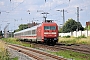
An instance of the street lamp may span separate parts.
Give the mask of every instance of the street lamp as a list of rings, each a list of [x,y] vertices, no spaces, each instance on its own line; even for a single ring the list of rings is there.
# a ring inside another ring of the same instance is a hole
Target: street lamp
[[[63,24],[62,25],[66,24],[65,23],[65,17],[64,12],[65,12],[69,13],[63,9],[64,10],[55,10],[58,11],[63,12]]]
[[[64,11],[65,13],[64,9],[62,10],[55,10],[58,11],[63,12],[63,26],[65,22],[65,18]]]

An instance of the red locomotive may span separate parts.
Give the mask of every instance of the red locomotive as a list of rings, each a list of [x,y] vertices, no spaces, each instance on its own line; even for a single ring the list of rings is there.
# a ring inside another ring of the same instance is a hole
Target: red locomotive
[[[17,32],[14,33],[14,37],[17,38],[21,39],[28,40],[36,42],[42,42],[48,44],[54,44],[52,45],[56,44],[57,41],[58,43],[58,28],[57,24],[51,21],[51,20],[47,20],[41,24],[27,29]]]

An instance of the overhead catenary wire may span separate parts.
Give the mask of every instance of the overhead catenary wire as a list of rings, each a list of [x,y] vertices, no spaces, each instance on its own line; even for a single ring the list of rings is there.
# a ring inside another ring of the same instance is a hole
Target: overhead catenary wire
[[[22,0],[24,1],[20,3],[16,6],[14,8],[10,7],[12,9],[7,12],[7,11],[5,12],[9,14],[5,15],[7,16],[12,12],[18,7],[19,7],[19,5],[23,4],[25,0]],[[12,2],[12,0],[10,0],[10,5]],[[11,4],[11,6],[12,6],[12,5]]]
[[[50,10],[47,11],[50,11],[60,6],[62,4],[56,6],[52,8],[51,7],[50,5]],[[49,17],[54,15],[56,14],[51,14],[53,15],[49,15]],[[70,1],[69,0],[69,2],[70,2]],[[51,5],[51,2],[50,3]],[[63,2],[63,4],[64,4],[64,3]]]
[[[25,0],[22,0],[24,1],[18,4],[18,5],[11,9],[9,13],[10,13],[18,7],[23,3],[24,3]],[[53,8],[50,7],[50,10],[48,11],[50,11],[59,6],[61,6],[59,5],[57,6],[56,6]],[[12,0],[9,1],[12,3]],[[44,1],[47,2],[46,0]]]
[[[12,13],[14,10],[16,11],[20,11],[19,10],[15,10],[16,9],[22,4],[23,4],[25,0],[23,2],[19,3],[17,3],[19,4],[12,8],[11,9],[9,13]],[[51,6],[52,2],[50,2],[50,9],[49,10],[45,9],[50,12],[54,10],[56,8],[60,6],[62,4],[57,5],[53,7],[52,8],[52,4]],[[52,16],[59,15],[57,13],[51,13],[47,16]],[[69,7],[70,7],[71,0],[67,0]],[[45,2],[44,1],[45,4],[49,1],[51,0],[44,0]],[[33,18],[38,18],[38,19],[42,17],[36,17],[36,16]],[[9,1],[12,3],[12,0]],[[11,16],[10,18],[12,18]]]

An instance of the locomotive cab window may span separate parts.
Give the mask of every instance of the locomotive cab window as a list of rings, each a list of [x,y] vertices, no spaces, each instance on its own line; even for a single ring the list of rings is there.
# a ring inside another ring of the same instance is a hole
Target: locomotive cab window
[[[56,30],[56,27],[54,26],[50,26],[50,30]]]
[[[56,30],[56,26],[44,26],[44,30]]]
[[[50,30],[50,26],[44,26],[44,30]]]

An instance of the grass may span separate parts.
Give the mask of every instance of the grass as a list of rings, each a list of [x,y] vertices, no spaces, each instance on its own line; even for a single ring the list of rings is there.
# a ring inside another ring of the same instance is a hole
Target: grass
[[[61,43],[65,43],[68,44],[66,43],[71,44],[69,43],[74,44],[86,44],[90,45],[90,35],[89,37],[85,38],[87,37],[76,37],[78,38],[73,37],[67,38],[59,37],[59,41],[57,42]]]
[[[50,52],[56,55],[63,56],[66,58],[69,58],[77,60],[90,60],[90,54],[84,54],[76,52],[70,51],[64,51],[60,50],[59,52]],[[81,36],[76,38],[74,37],[67,38],[65,37],[59,37],[59,42],[58,40],[59,43],[72,44],[83,44],[90,45],[90,36],[88,37]]]
[[[15,44],[22,44],[18,39],[12,38],[2,38],[2,40],[8,43]]]
[[[77,43],[86,44],[90,45],[90,37],[86,37],[88,38],[82,38],[78,40],[80,41],[77,41]]]
[[[0,60],[9,60],[9,55],[7,51],[6,44],[2,41],[0,41]]]
[[[18,40],[19,39],[13,38],[3,38],[2,40],[8,43],[21,45],[24,46],[28,47],[32,47],[33,49],[34,45],[25,43]]]
[[[0,40],[0,60],[18,60],[18,58],[15,57],[15,58],[10,58],[8,51],[7,51],[7,45],[5,44],[6,43]],[[15,58],[17,58],[15,59]]]
[[[66,51],[68,50],[63,51],[65,50],[61,50],[57,52],[51,52],[50,50],[50,53],[57,55],[62,56],[66,58],[68,58],[78,60],[90,60],[90,55],[88,54],[84,54],[71,51]],[[73,44],[73,43],[76,44],[90,44],[90,37],[89,37],[85,38],[87,37],[84,38],[80,37],[76,38],[72,37],[68,38],[64,37],[65,38],[59,37],[59,41],[60,43]],[[19,41],[18,39],[13,38],[9,38],[5,39],[4,37],[3,41],[5,41],[9,43],[22,45],[24,46],[31,47],[35,47],[33,45],[24,43]],[[15,59],[17,59],[16,57]]]
[[[18,60],[18,57],[14,57],[16,58],[11,58],[11,60]]]
[[[90,60],[90,54],[84,54],[76,52],[66,50],[64,51],[65,50],[61,50],[57,52],[49,52],[51,53],[59,56],[63,56],[65,58],[77,60]]]

